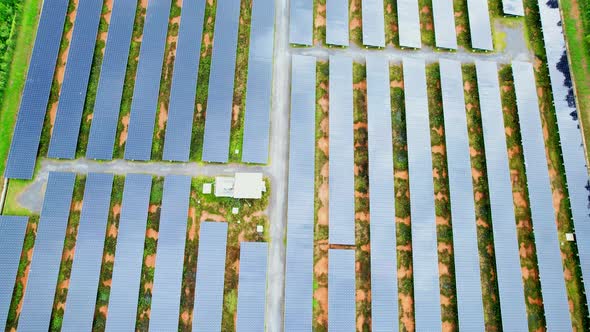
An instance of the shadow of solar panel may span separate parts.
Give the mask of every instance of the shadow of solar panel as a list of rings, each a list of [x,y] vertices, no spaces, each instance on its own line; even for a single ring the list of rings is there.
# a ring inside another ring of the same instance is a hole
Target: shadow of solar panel
[[[421,47],[421,36],[418,4],[418,0],[397,0],[397,6],[399,25],[399,38],[400,46],[404,47],[419,48]]]
[[[313,0],[290,0],[290,16],[289,20],[290,24],[289,31],[289,43],[294,44],[312,46],[313,42]]]
[[[348,0],[328,0],[326,4],[326,43],[331,45],[348,46],[349,44],[349,28],[348,5]]]
[[[355,263],[355,253],[354,249],[329,249],[329,260],[328,283],[329,287],[328,300],[328,331],[356,331],[356,304]]]
[[[11,302],[24,241],[25,233],[28,221],[28,217],[16,216],[0,216],[0,234],[3,234],[0,238],[0,265],[2,269],[2,273],[0,273],[0,329],[5,330],[9,310]]]
[[[120,215],[114,264],[106,325],[106,331],[135,331],[137,309],[142,265],[143,261],[144,245],[152,180],[151,176],[143,174],[128,174],[125,180],[121,213]]]
[[[39,222],[28,279],[18,323],[18,331],[42,331],[49,330],[51,316],[65,237],[70,211],[75,180],[75,173],[50,173],[47,184],[47,188]]]
[[[492,219],[494,223],[493,230],[499,293],[502,316],[502,326],[507,331],[524,331],[528,329],[525,306],[524,292],[521,275],[518,242],[516,228],[515,214],[512,197],[512,191],[506,141],[496,62],[477,61],[476,66],[485,150],[486,163]]]
[[[503,13],[507,15],[522,16],[524,16],[524,8],[522,0],[502,0]]]
[[[97,36],[97,32],[103,5],[103,0],[89,0],[81,2],[76,11],[76,18],[72,34],[67,63],[59,97],[59,102],[49,148],[48,156],[52,158],[74,159],[76,151],[81,121],[86,95]]]
[[[55,0],[53,1],[45,1],[43,7],[39,21],[34,48],[31,56],[27,78],[21,99],[20,107],[14,130],[12,141],[4,175],[6,178],[31,179],[34,171],[41,133],[45,116],[62,34],[69,0]]]
[[[490,19],[487,0],[467,0],[468,17],[470,26],[471,44],[472,48],[484,50],[493,50],[492,32],[491,30]]]
[[[224,281],[225,269],[227,234],[228,225],[224,222],[202,222],[200,226],[199,246],[198,250],[197,265],[196,282],[192,330],[196,332],[220,331],[222,314]]]
[[[383,0],[362,0],[361,11],[362,9],[362,20],[363,24],[362,28],[363,38],[363,45],[378,47],[385,47],[385,38],[384,15],[384,9]]]
[[[252,17],[248,66],[248,77],[246,94],[246,108],[242,154],[242,162],[264,164],[268,163],[270,117],[273,64],[275,0],[255,0],[252,5]]]
[[[236,331],[241,332],[252,331],[250,332],[264,331],[265,327],[266,294],[267,274],[268,244],[259,242],[240,242],[240,260],[239,273],[237,314]]]
[[[89,135],[86,157],[92,159],[111,160],[113,151],[124,83],[137,4],[137,1],[119,0],[114,0],[109,27],[95,103],[92,122]]]
[[[545,150],[544,138],[532,63],[519,62],[515,61],[512,65],[524,156],[531,213],[534,229],[537,256],[547,328],[550,331],[564,331],[571,330],[572,325],[565,285],[559,240],[553,207],[553,199]]]
[[[163,160],[188,162],[189,158],[194,112],[200,55],[205,7],[205,0],[183,0],[180,25],[178,36],[178,43],[171,86],[169,110],[164,143]]]
[[[451,49],[457,49],[457,45],[455,25],[455,20],[454,16],[455,14],[452,0],[439,0],[432,2],[436,46],[440,48]]]

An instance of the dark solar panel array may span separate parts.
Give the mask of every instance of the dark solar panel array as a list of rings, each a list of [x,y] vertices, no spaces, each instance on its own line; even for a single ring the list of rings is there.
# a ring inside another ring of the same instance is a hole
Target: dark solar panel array
[[[67,63],[59,96],[59,101],[48,153],[48,157],[55,158],[71,159],[75,157],[81,120],[87,92],[89,78],[97,37],[97,33],[103,4],[103,0],[86,0],[79,3],[76,12],[76,18],[72,34]]]
[[[502,0],[503,13],[509,15],[520,16],[524,16],[524,8],[522,0]]]
[[[18,323],[18,331],[45,331],[49,330],[52,310],[64,244],[75,180],[75,173],[49,173],[46,192],[37,231],[32,259],[28,279]]]
[[[137,70],[130,116],[127,140],[125,150],[125,160],[141,160],[146,161],[151,159],[152,143],[154,133],[155,119],[158,103],[160,85],[171,4],[171,0],[150,0],[147,9]]]
[[[454,255],[459,329],[466,331],[484,331],[484,321],[482,291],[475,210],[474,195],[471,171],[470,151],[461,64],[459,61],[440,59],[440,70],[447,156],[449,182],[454,245]]]
[[[291,104],[289,162],[288,205],[287,218],[288,225],[287,234],[285,285],[284,331],[311,331],[312,325],[313,258],[314,218],[314,185],[315,153],[315,97],[316,75],[316,61],[315,57],[292,55],[291,80]]]
[[[183,1],[176,53],[170,96],[169,110],[163,152],[163,159],[166,160],[187,162],[189,159],[197,84],[204,17],[206,0],[185,0]]]
[[[371,213],[370,231],[371,237],[371,270],[372,326],[375,331],[392,331],[398,329],[397,272],[394,181],[392,132],[391,119],[390,88],[389,68],[387,60],[377,57],[367,57],[366,63],[367,81],[368,150],[369,166],[370,209]]]
[[[50,92],[67,10],[69,0],[54,0],[52,1],[44,1],[37,31],[35,43],[31,57],[24,89],[22,94],[20,107],[15,127],[4,176],[8,178],[29,179],[33,176],[39,144]],[[8,138],[3,136],[3,140]]]
[[[113,151],[125,78],[136,9],[138,1],[114,0],[110,21],[107,40],[100,75],[87,148],[86,157],[90,159],[111,160]]]
[[[349,44],[349,27],[348,6],[349,4],[347,0],[331,0],[326,2],[326,43],[331,45],[348,46]]]
[[[470,27],[471,45],[473,49],[489,50],[493,50],[493,46],[491,24],[487,0],[467,0],[468,18]]]
[[[481,111],[490,200],[491,213],[493,225],[494,245],[496,256],[496,265],[502,317],[502,325],[505,331],[528,331],[527,319],[521,270],[514,208],[505,132],[500,95],[497,67],[496,63],[485,61],[476,61],[477,81]]]
[[[202,161],[227,163],[228,157],[233,101],[235,71],[240,5],[240,0],[221,1],[217,4],[214,37],[215,42],[213,46],[212,56],[204,135]]]
[[[109,174],[90,173],[86,180],[83,205],[80,217],[73,264],[71,270],[70,282],[67,294],[66,306],[62,326],[62,331],[87,331],[92,330],[95,310],[96,296],[98,289],[105,237],[111,199],[113,175]]]
[[[264,164],[268,163],[270,117],[271,105],[271,96],[273,72],[273,63],[275,4],[275,0],[255,0],[252,4],[252,14],[248,68],[248,77],[246,95],[246,107],[242,151],[242,162]]]
[[[128,174],[125,180],[121,213],[120,215],[114,264],[106,325],[106,331],[135,331],[137,308],[144,249],[144,245],[152,180],[151,176],[143,174]]]
[[[192,330],[198,332],[220,331],[221,327],[223,299],[225,267],[228,224],[224,222],[202,222],[200,226],[199,246],[198,251],[196,281]]]
[[[412,225],[412,248],[414,280],[415,317],[417,330],[441,330],[441,323],[437,239],[434,202],[434,188],[432,175],[432,163],[428,100],[424,59],[404,58],[403,65],[407,135],[408,164]]]
[[[329,194],[330,198],[329,203],[329,243],[336,244],[355,245],[355,199],[354,174],[353,95],[352,58],[341,56],[331,56],[329,64],[329,88],[330,92],[329,109],[329,130],[330,134],[329,145]]]
[[[355,249],[329,249],[328,290],[328,331],[356,331],[356,312],[355,253]]]
[[[154,274],[149,331],[178,331],[180,303],[187,224],[189,205],[189,197],[191,189],[191,178],[187,176],[176,176],[172,175],[165,178],[162,200],[157,247],[155,270]]]
[[[28,217],[18,216],[0,216],[0,234],[3,234],[0,238],[0,266],[2,269],[2,273],[0,273],[0,330],[5,331],[6,323],[14,289],[19,264],[25,236],[25,232],[28,221]]]
[[[362,0],[361,11],[362,9],[362,21],[363,45],[378,47],[385,47],[385,38],[384,15],[384,9],[383,0]]]
[[[457,43],[455,25],[455,14],[452,0],[440,0],[432,2],[433,11],[434,29],[436,42],[436,46],[440,48],[451,49],[457,49]]]
[[[306,45],[311,46],[313,43],[313,7],[314,3],[313,0],[293,0],[289,2],[290,4],[290,15],[289,42],[292,44]]]
[[[240,259],[239,272],[238,293],[237,314],[236,331],[241,332],[250,332],[265,331],[265,325],[266,294],[267,276],[268,244],[260,242],[240,242]]]
[[[419,13],[418,4],[418,0],[397,0],[398,19],[399,21],[398,28],[399,26],[399,42],[402,47],[421,48],[421,34]],[[443,0],[436,0],[441,1]]]
[[[545,149],[544,139],[533,68],[532,63],[518,62],[514,61],[512,65],[521,134],[532,220],[534,229],[537,257],[547,328],[550,331],[562,331],[571,330],[572,324],[570,316],[562,265],[561,254],[553,205],[553,200]]]

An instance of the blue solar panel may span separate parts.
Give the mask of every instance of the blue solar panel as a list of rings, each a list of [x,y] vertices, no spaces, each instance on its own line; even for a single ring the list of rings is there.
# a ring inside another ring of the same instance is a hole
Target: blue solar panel
[[[89,0],[80,2],[77,11],[63,82],[60,93],[58,107],[48,153],[49,157],[54,158],[73,159],[75,156],[81,120],[87,92],[89,76],[92,63],[103,2],[102,0]]]
[[[332,45],[349,46],[349,29],[348,6],[348,0],[329,0],[326,4],[326,43]]]
[[[440,71],[444,117],[449,182],[454,245],[454,253],[459,329],[466,331],[484,331],[484,320],[481,278],[477,234],[473,185],[472,180],[469,141],[461,65],[459,61],[440,59]]]
[[[287,219],[288,224],[287,235],[285,284],[285,298],[284,331],[311,331],[312,323],[312,300],[314,216],[314,185],[315,153],[315,97],[316,75],[316,61],[315,57],[292,55],[291,80],[291,103],[288,196]]]
[[[493,228],[496,263],[502,320],[502,325],[505,331],[524,331],[528,329],[519,253],[509,165],[504,124],[496,63],[485,61],[476,61],[477,81],[481,111],[488,181]]]
[[[92,329],[95,310],[96,296],[98,288],[104,245],[104,240],[108,218],[112,192],[113,174],[90,173],[86,179],[84,198],[79,224],[74,257],[62,326],[62,331],[88,331]]]
[[[185,246],[189,205],[189,198],[191,187],[191,178],[187,176],[169,176],[165,178],[159,227],[159,232],[157,246],[156,267],[154,275],[154,281],[149,327],[149,331],[178,331],[178,326]]]
[[[503,13],[509,15],[520,16],[524,16],[524,8],[522,0],[502,0]]]
[[[89,135],[86,157],[92,159],[108,160],[112,159],[112,155],[119,116],[120,107],[124,84],[137,3],[136,1],[120,0],[114,0],[108,34],[94,108],[92,123]]]
[[[354,249],[329,249],[328,292],[329,299],[328,316],[328,331],[356,331],[356,312],[355,253]]]
[[[135,83],[129,123],[128,134],[125,150],[125,160],[141,160],[146,161],[151,159],[151,154],[156,112],[159,106],[158,101],[168,25],[171,4],[171,0],[149,0],[145,21]]]
[[[178,36],[178,41],[170,94],[169,110],[164,144],[163,159],[167,160],[187,162],[189,158],[194,112],[202,36],[205,6],[205,0],[184,0],[182,7],[180,26]]]
[[[28,221],[28,217],[7,216],[0,216],[0,234],[3,234],[0,238],[0,266],[3,272],[0,275],[0,330],[5,330],[7,318],[11,302],[21,255],[25,233]]]
[[[385,58],[373,57],[367,57],[366,63],[367,81],[368,150],[369,164],[370,211],[371,215],[370,229],[371,239],[371,285],[372,307],[372,326],[374,331],[398,331],[398,301],[396,240],[393,153],[391,115],[389,65]]]
[[[311,46],[313,43],[313,0],[293,0],[289,2],[290,4],[290,16],[289,41],[291,44],[295,44]]]
[[[467,0],[468,16],[470,27],[471,45],[473,49],[489,50],[493,50],[493,46],[490,16],[489,13],[487,0]]]
[[[532,63],[518,62],[514,61],[512,65],[525,164],[532,219],[534,227],[535,240],[539,270],[547,328],[550,331],[562,331],[571,330],[572,324],[570,317],[568,301],[564,279],[560,247],[557,231],[549,173],[545,151],[544,139],[533,68]]]
[[[51,316],[66,232],[75,180],[75,173],[49,173],[46,192],[36,236],[32,260],[18,324],[18,331],[44,331],[49,330]]]
[[[31,179],[34,171],[41,133],[45,116],[58,54],[69,0],[55,0],[53,1],[44,1],[36,37],[35,45],[32,53],[24,89],[21,99],[21,103],[15,127],[5,171],[5,178]]]
[[[228,227],[227,223],[217,222],[202,222],[200,227],[199,246],[198,251],[194,310],[192,326],[192,331],[199,332],[220,331],[222,314],[224,282],[226,254],[227,234]]]
[[[144,245],[152,180],[151,176],[143,174],[128,174],[125,180],[125,185],[123,195],[122,208],[119,221],[115,259],[113,270],[106,325],[106,331],[135,331],[137,308],[144,249]]]
[[[421,38],[420,21],[418,9],[418,0],[397,0],[397,6],[399,25],[399,38],[400,46],[404,47],[421,48]]]
[[[355,245],[355,203],[354,170],[353,105],[353,97],[352,58],[340,56],[330,56],[330,64],[329,87],[330,91],[329,110],[329,130],[330,134],[329,145],[329,197],[329,242],[333,244],[340,244]]]
[[[436,46],[440,48],[453,49],[457,49],[457,45],[455,25],[453,2],[452,0],[441,0],[432,2],[433,10],[434,28],[435,32]]]
[[[264,164],[268,163],[270,115],[273,66],[275,0],[255,0],[252,5],[252,17],[248,66],[248,76],[246,102],[246,107],[242,153],[242,162]]]
[[[265,325],[266,294],[267,274],[268,244],[259,242],[240,242],[240,261],[239,272],[238,295],[237,314],[236,331],[241,332],[250,332],[265,331]]]
[[[414,280],[415,317],[417,330],[441,330],[440,298],[437,241],[434,202],[434,188],[432,176],[432,164],[428,101],[424,60],[412,58],[403,58],[403,64],[407,136],[408,161],[411,209],[412,245]]]
[[[361,11],[362,9],[362,22],[363,44],[367,46],[385,47],[385,37],[384,14],[384,9],[383,0],[362,0]]]

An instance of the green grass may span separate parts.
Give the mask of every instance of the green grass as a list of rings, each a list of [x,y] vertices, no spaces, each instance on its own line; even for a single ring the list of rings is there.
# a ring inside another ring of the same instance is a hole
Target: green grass
[[[29,210],[21,206],[18,202],[18,198],[20,194],[24,191],[26,187],[33,182],[29,180],[11,179],[8,186],[5,204],[3,214],[11,215],[27,216],[33,214]]]

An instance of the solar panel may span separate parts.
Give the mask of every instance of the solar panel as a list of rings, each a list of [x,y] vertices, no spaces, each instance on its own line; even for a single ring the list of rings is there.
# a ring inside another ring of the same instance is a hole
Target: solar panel
[[[384,15],[384,9],[383,0],[362,0],[361,11],[362,9],[362,20],[363,24],[362,28],[363,38],[363,44],[367,46],[381,47],[385,47],[385,38]]]
[[[434,202],[434,189],[432,175],[432,164],[428,101],[424,60],[405,57],[403,61],[403,65],[407,136],[408,163],[411,209],[412,247],[414,278],[415,317],[417,330],[439,330],[441,326],[440,300],[437,242]]]
[[[111,198],[113,179],[113,174],[89,173],[86,180],[84,198],[79,224],[74,257],[71,270],[70,283],[68,288],[66,305],[62,325],[62,331],[74,331],[91,330],[93,325],[95,306],[103,254],[105,236]]]
[[[455,14],[452,0],[439,0],[432,2],[433,11],[434,27],[436,46],[440,48],[451,49],[457,49],[457,45],[455,25],[455,20],[454,16]]]
[[[187,176],[176,176],[172,175],[165,178],[160,218],[154,279],[149,326],[150,331],[178,331],[180,303],[187,224],[189,205],[189,197],[191,189],[191,178]]]
[[[265,330],[266,289],[267,281],[267,272],[268,244],[259,242],[240,242],[240,260],[239,273],[237,314],[236,331],[241,332],[249,331],[253,332]]]
[[[51,316],[66,232],[75,180],[75,173],[49,173],[46,192],[36,236],[32,260],[18,324],[18,331],[44,331],[49,329]]]
[[[492,34],[487,0],[467,0],[468,16],[470,28],[471,42],[471,48],[492,51],[493,47]]]
[[[89,78],[97,36],[98,27],[102,10],[103,0],[81,1],[77,8],[76,18],[72,34],[70,47],[62,85],[59,97],[59,101],[48,153],[49,158],[74,159],[76,151],[81,120],[87,92]]]
[[[228,157],[232,113],[237,43],[240,6],[240,0],[221,1],[217,4],[214,37],[215,42],[213,46],[208,98],[207,102],[202,161],[227,163]]]
[[[189,159],[197,84],[201,45],[205,7],[205,0],[184,0],[182,8],[174,68],[170,93],[170,99],[163,153],[163,159],[166,160],[187,162]]]
[[[9,216],[0,216],[0,233],[3,235],[0,238],[0,266],[4,272],[0,274],[0,330],[5,330],[9,310],[15,285],[17,273],[24,241],[25,233],[28,221],[28,217]]]
[[[481,111],[490,201],[496,259],[496,263],[502,320],[502,326],[507,331],[524,331],[528,329],[519,253],[518,241],[516,229],[515,213],[513,204],[511,183],[504,124],[496,63],[485,61],[476,61],[477,81]]]
[[[393,154],[391,115],[389,67],[387,60],[380,57],[366,57],[367,85],[368,147],[369,169],[370,206],[371,216],[370,228],[371,240],[371,270],[372,326],[374,331],[398,331],[398,300],[396,242]]]
[[[106,323],[106,331],[131,331],[135,330],[138,299],[143,258],[145,237],[152,180],[151,176],[143,174],[128,174],[125,180],[125,185],[123,195],[122,208],[119,221],[117,241],[108,309],[108,315]]]
[[[158,102],[168,25],[171,4],[171,0],[149,0],[146,16],[136,76],[128,130],[128,134],[125,149],[125,159],[147,161],[151,159],[151,154],[156,112],[158,108]]]
[[[94,107],[93,117],[89,135],[86,157],[90,159],[111,160],[114,146],[124,84],[137,3],[136,1],[120,0],[114,0],[107,38]]]
[[[459,329],[467,331],[485,331],[480,268],[475,211],[474,194],[471,172],[470,150],[461,65],[459,61],[440,59],[440,71],[444,117],[449,182],[454,245],[454,253]]]
[[[502,0],[503,12],[504,14],[518,16],[524,16],[524,8],[522,0]]]
[[[44,1],[39,21],[34,48],[31,57],[24,89],[22,94],[20,107],[14,130],[13,136],[4,176],[8,178],[29,179],[33,176],[39,144],[55,69],[68,4],[68,0]]]
[[[404,47],[419,48],[421,47],[421,35],[419,14],[418,9],[418,0],[398,0],[397,3],[398,16],[399,38],[400,46]]]
[[[287,219],[288,224],[287,235],[285,284],[285,296],[284,331],[311,331],[312,325],[312,302],[314,215],[315,123],[315,97],[316,75],[316,61],[315,57],[292,55],[291,78],[291,104],[289,162],[289,171]]]
[[[355,253],[354,249],[329,249],[329,259],[328,282],[329,289],[328,326],[328,331],[356,331],[356,299],[355,268]]]
[[[248,68],[248,77],[246,95],[246,107],[242,153],[242,162],[264,164],[268,163],[270,117],[273,68],[275,2],[271,0],[257,0],[252,2],[252,14]]]
[[[220,331],[222,314],[224,282],[226,254],[227,233],[228,227],[227,223],[217,222],[202,222],[200,227],[199,246],[198,251],[194,311],[192,326],[192,330],[196,332],[205,331]]]
[[[348,6],[348,0],[329,0],[326,4],[326,43],[331,45],[348,46],[349,44],[349,29]]]
[[[353,97],[352,59],[344,56],[331,56],[329,66],[330,71],[329,80],[330,99],[329,104],[329,130],[330,134],[329,145],[329,194],[331,198],[329,202],[329,241],[333,244],[342,244],[355,245],[355,199],[354,176]]]
[[[289,42],[292,44],[306,45],[311,46],[313,43],[313,0],[294,0],[290,2],[290,15]]]
[[[532,63],[514,61],[512,65],[525,164],[532,219],[534,228],[536,248],[539,271],[539,278],[541,282],[547,329],[553,331],[563,331],[570,330],[572,326],[564,279],[560,247],[557,231],[549,173],[545,151],[545,147],[534,74]]]

